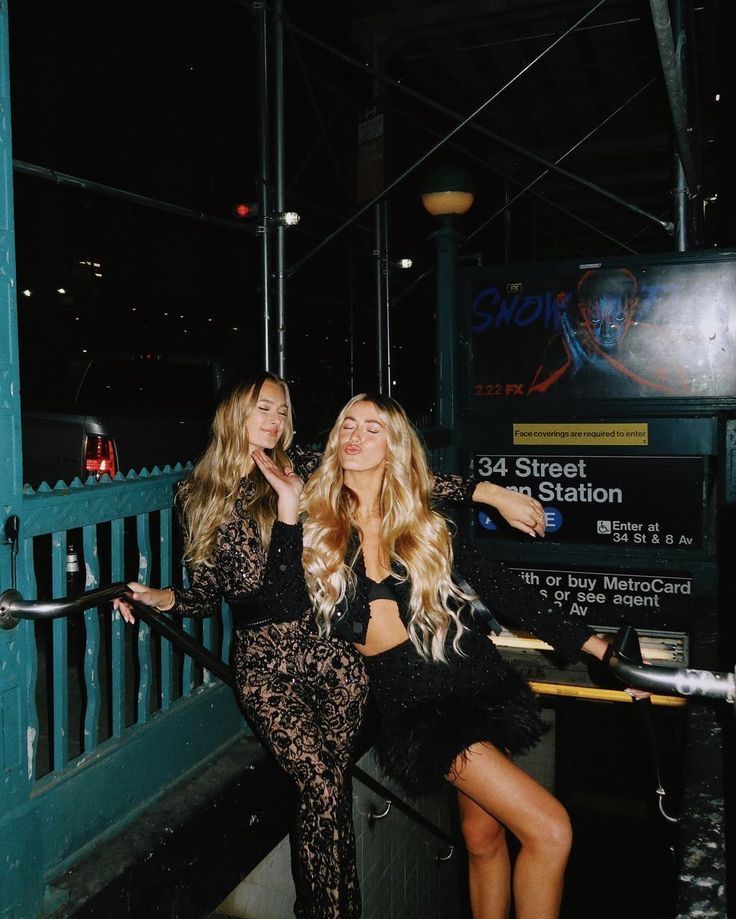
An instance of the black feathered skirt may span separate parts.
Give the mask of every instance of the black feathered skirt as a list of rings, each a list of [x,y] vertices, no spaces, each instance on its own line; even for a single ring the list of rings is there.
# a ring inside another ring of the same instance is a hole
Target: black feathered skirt
[[[370,686],[380,714],[378,738],[374,748],[380,767],[410,795],[418,796],[436,791],[452,771],[458,756],[474,743],[486,741],[511,754],[523,752],[535,744],[545,729],[536,700],[523,677],[503,660],[491,640],[482,634],[466,629],[459,640],[464,657],[454,651],[449,640],[446,649],[447,663],[424,660],[409,640],[384,652],[364,658]]]

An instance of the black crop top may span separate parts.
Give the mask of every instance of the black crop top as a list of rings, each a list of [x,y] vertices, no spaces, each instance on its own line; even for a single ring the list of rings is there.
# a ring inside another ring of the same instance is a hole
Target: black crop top
[[[553,606],[535,589],[529,586],[514,572],[508,569],[503,563],[484,556],[472,542],[464,541],[457,536],[453,539],[456,568],[500,621],[531,632],[549,643],[566,659],[575,660],[579,658],[581,645],[594,634],[593,630],[578,621],[567,618],[559,608]],[[339,603],[333,615],[330,634],[357,644],[365,644],[371,614],[369,604],[371,600],[380,598],[370,593],[387,581],[378,584],[367,577],[362,552],[359,552],[352,567],[355,575],[355,591]],[[396,600],[403,624],[408,627],[410,616],[409,603],[412,587],[408,580],[402,580],[398,572],[390,576],[392,596],[388,599]],[[358,543],[357,534],[353,534],[350,549],[357,549]]]
[[[376,600],[383,599],[393,601],[399,603],[399,598],[396,588],[399,581],[393,574],[390,574],[379,583],[367,577],[368,587],[367,599],[369,603]]]

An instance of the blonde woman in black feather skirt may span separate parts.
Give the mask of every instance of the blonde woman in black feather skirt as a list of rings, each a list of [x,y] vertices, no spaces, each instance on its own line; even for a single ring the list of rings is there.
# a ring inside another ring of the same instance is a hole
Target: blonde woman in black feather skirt
[[[446,520],[430,506],[431,482],[422,448],[401,406],[386,397],[360,395],[348,402],[330,434],[321,467],[312,475],[303,493],[305,570],[321,633],[350,639],[362,654],[381,719],[376,751],[383,768],[412,795],[425,794],[447,781],[457,788],[462,828],[469,855],[470,896],[474,919],[506,919],[513,894],[517,919],[552,919],[558,915],[572,834],[566,810],[552,795],[511,761],[510,756],[535,744],[542,730],[535,700],[521,676],[501,659],[492,642],[470,621],[468,596],[453,580],[453,546]],[[584,626],[566,623],[514,574],[465,550],[457,565],[482,598],[496,610],[506,607],[514,620],[575,658],[581,649],[601,659],[608,645]],[[512,870],[504,832],[508,827],[521,845]]]

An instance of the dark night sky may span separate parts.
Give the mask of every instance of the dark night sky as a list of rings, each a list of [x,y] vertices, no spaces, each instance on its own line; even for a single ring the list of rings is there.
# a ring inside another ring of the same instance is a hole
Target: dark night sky
[[[205,5],[189,2],[134,3],[123,6],[84,2],[65,7],[29,2],[10,4],[14,158],[223,217],[232,217],[232,204],[257,198],[256,42],[253,16],[244,6],[224,0]],[[16,246],[20,289],[33,289],[32,298],[19,297],[22,370],[26,395],[45,388],[37,368],[57,368],[59,358],[97,350],[205,351],[235,355],[250,367],[261,365],[258,241],[253,236],[168,215],[109,198],[16,174]],[[374,386],[373,303],[369,233],[358,228],[315,258],[289,283],[288,376],[320,390],[323,413],[331,412],[350,395],[350,325],[356,329],[357,387]],[[288,263],[299,259],[354,208],[353,153],[357,107],[368,101],[366,81],[349,74],[328,74],[307,90],[299,60],[292,52],[287,60],[287,179],[290,183],[288,205],[302,213],[302,224],[288,239]],[[345,32],[348,22],[333,14],[325,19],[325,31]],[[102,262],[102,279],[77,264],[85,259]],[[320,118],[329,125],[330,147],[320,142]],[[430,338],[423,350],[427,374],[431,374]],[[47,362],[36,361],[40,349],[54,346]]]
[[[224,0],[202,3],[162,0],[158,2],[46,4],[32,0],[10,0],[14,158],[228,218],[234,202],[256,199],[257,149],[255,24],[247,6]],[[234,355],[250,366],[261,364],[258,244],[253,236],[178,218],[104,197],[16,174],[16,241],[19,287],[33,289],[31,298],[19,297],[22,371],[26,394],[38,389],[38,368],[57,369],[59,358],[79,357],[82,350],[201,351]],[[368,80],[306,46],[297,47],[287,39],[286,101],[288,206],[302,213],[302,224],[288,239],[288,263],[293,264],[355,209],[355,128],[360,111],[371,101]],[[373,387],[375,359],[370,222],[368,218],[314,258],[288,283],[288,375],[320,393],[320,406],[325,417],[349,395],[351,322],[355,331],[354,372],[357,388]],[[398,305],[394,317],[396,395],[415,411],[426,411],[431,401],[433,342],[433,282],[429,279]],[[422,267],[432,264],[429,219],[420,208],[418,175],[407,180],[392,213],[395,256],[409,255]],[[348,4],[286,4],[290,13],[332,43],[349,48]],[[422,150],[428,141],[408,130],[393,153],[395,172]],[[490,210],[500,198],[500,186],[491,182],[480,190],[480,206]],[[483,243],[489,251],[500,252],[500,224]],[[102,279],[78,263],[85,260],[102,262]],[[395,281],[395,293],[407,284],[403,276]],[[324,144],[320,121],[325,125],[330,144]]]

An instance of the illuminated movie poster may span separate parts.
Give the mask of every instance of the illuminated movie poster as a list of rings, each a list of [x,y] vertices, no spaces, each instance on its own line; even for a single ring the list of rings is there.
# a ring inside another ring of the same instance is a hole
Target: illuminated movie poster
[[[613,267],[606,265],[503,267],[468,271],[467,286],[471,349],[470,371],[471,403],[494,398],[530,398],[561,399],[717,397],[736,396],[736,258],[732,252],[726,258],[710,261],[680,260],[667,263]]]

